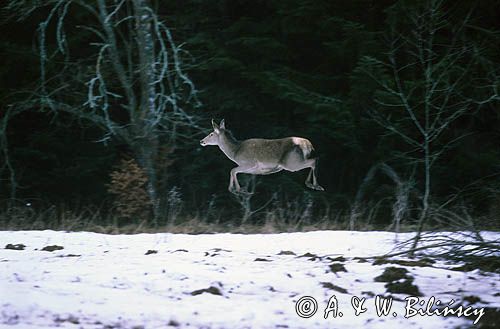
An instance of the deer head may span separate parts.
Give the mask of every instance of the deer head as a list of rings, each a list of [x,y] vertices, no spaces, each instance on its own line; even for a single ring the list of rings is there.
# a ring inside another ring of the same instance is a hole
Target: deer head
[[[225,132],[225,124],[224,119],[221,120],[220,125],[216,124],[212,118],[212,124],[214,131],[212,132],[199,142],[201,146],[214,145],[219,145],[220,143],[220,138]]]

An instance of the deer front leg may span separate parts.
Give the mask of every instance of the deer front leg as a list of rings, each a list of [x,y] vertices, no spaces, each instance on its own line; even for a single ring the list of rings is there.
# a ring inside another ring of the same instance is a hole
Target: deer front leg
[[[228,189],[232,194],[234,190],[236,192],[240,192],[240,190],[241,188],[237,179],[237,173],[241,172],[241,167],[236,167],[232,169],[230,173],[230,181]]]
[[[253,174],[252,170],[253,171],[258,166],[246,167],[242,166],[238,166],[238,167],[233,168],[230,173],[230,181],[228,189],[231,193],[242,193],[240,185],[237,178],[237,174],[240,173],[248,173]]]

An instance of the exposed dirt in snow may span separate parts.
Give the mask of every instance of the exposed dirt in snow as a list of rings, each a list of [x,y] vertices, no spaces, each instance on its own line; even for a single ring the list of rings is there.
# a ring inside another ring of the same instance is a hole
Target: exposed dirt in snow
[[[424,306],[414,305],[424,310],[432,296],[441,303],[436,308],[442,308],[454,300],[452,306],[477,311],[484,307],[484,312],[475,328],[498,325],[500,301],[500,274],[459,264],[423,258],[408,259],[402,258],[366,258],[390,252],[395,246],[395,234],[386,232],[359,232],[337,231],[259,235],[217,234],[197,235],[167,234],[109,235],[83,232],[71,233],[48,231],[23,231],[19,232],[0,232],[0,328],[202,328],[401,328],[469,328],[480,313],[472,314],[469,318],[443,315],[405,317],[411,296],[419,296]],[[375,305],[382,300],[378,296],[389,297],[393,305],[387,315],[378,316]],[[355,316],[355,308],[366,307],[366,312]],[[297,311],[309,316],[316,307],[316,312],[308,318],[298,317]],[[399,234],[398,239],[409,239],[412,234]],[[500,234],[486,233],[498,239]],[[329,304],[331,312],[324,312]]]

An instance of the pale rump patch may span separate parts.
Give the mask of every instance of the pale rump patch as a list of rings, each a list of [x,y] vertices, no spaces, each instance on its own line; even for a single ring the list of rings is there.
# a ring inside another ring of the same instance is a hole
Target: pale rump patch
[[[298,137],[292,137],[292,140],[294,144],[300,147],[303,153],[305,159],[306,158],[307,159],[308,158],[310,154],[314,149],[310,141],[306,139]]]

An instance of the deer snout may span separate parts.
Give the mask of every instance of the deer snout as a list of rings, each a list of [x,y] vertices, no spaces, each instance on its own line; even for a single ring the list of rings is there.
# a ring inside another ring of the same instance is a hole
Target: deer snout
[[[206,146],[207,145],[205,141],[204,140],[200,140],[200,145],[202,146]]]

